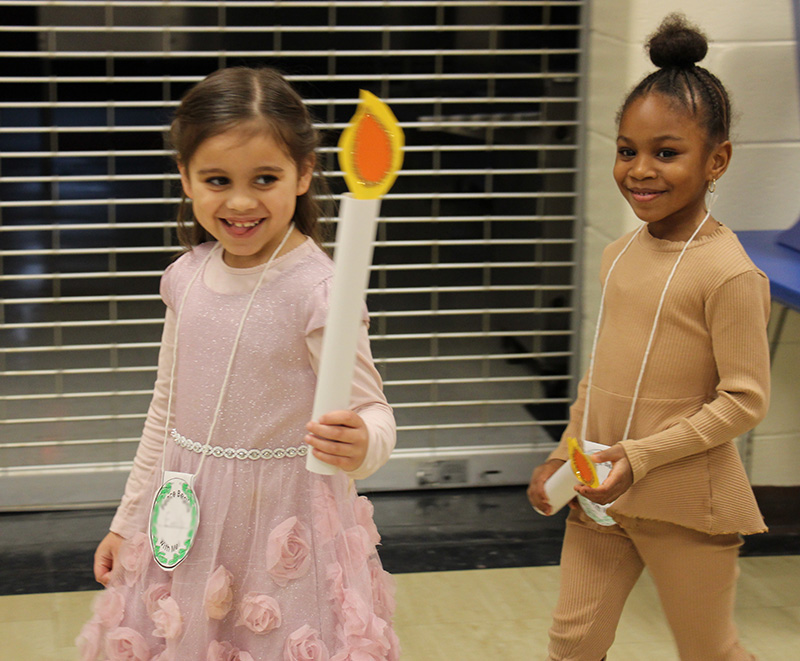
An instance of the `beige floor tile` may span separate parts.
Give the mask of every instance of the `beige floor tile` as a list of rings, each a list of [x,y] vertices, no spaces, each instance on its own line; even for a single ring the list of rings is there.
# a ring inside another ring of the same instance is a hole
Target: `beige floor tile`
[[[549,617],[552,607],[552,599],[536,591],[519,589],[528,583],[519,569],[494,569],[457,572],[409,574],[397,576],[398,585],[397,598],[398,603],[397,624],[426,624],[457,623],[463,621],[499,620],[525,618]]]
[[[54,599],[52,594],[27,594],[21,595],[0,596],[0,623],[9,623],[33,620],[50,620],[52,607]]]
[[[532,620],[504,620],[506,621],[445,623],[426,625],[411,625],[398,630],[403,651],[402,661],[492,661],[501,659],[505,661],[544,659],[547,642],[547,622]]]
[[[560,567],[556,566],[545,566],[541,567],[525,567],[514,570],[520,575],[524,576],[526,581],[534,590],[542,592],[558,592],[560,584]]]
[[[53,620],[49,618],[49,613],[43,613],[49,619],[4,622],[0,623],[0,638],[1,644],[0,660],[5,661],[31,660],[42,661],[54,661],[56,653],[53,631]]]
[[[770,607],[772,608],[762,608],[742,609],[737,615],[737,623],[740,633],[748,648],[755,653],[760,653],[761,659],[789,659],[800,658],[800,608]],[[782,657],[778,655],[779,650],[793,650],[789,656]]]
[[[641,641],[633,643],[615,643],[609,652],[609,657],[615,661],[679,661],[676,649],[672,641]]]
[[[791,607],[800,606],[800,556],[774,556],[772,557],[744,558],[740,560],[741,573],[737,590],[737,604],[741,609],[757,606],[780,606]]]
[[[403,649],[402,661],[538,661],[544,658],[551,611],[558,593],[559,571],[557,567],[537,567],[396,575],[398,585],[396,627]],[[743,558],[736,620],[745,646],[762,661],[783,661],[799,658],[800,642],[800,557]],[[73,641],[90,614],[94,592],[0,597],[0,661],[73,661],[77,656]],[[650,577],[645,573],[632,593],[625,608],[610,656],[614,661],[679,661]]]
[[[53,595],[52,609],[54,613],[54,641],[56,646],[60,648],[66,647],[74,649],[74,641],[83,626],[92,616],[91,603],[99,592],[95,591],[90,592],[58,593]]]
[[[53,661],[75,661],[79,658],[77,648],[73,646],[68,648],[60,648],[54,651]]]

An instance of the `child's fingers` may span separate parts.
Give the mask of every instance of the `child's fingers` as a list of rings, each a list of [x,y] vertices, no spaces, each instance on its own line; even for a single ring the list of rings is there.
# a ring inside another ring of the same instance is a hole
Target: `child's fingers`
[[[366,438],[366,429],[363,421],[354,411],[343,410],[328,412],[320,416],[318,420],[307,423],[306,428],[312,435],[319,438],[346,444],[358,443],[362,437]]]
[[[614,493],[614,491],[606,487],[591,488],[584,486],[576,486],[575,490],[581,495],[593,502],[603,505],[613,502],[617,497]]]
[[[349,443],[344,442],[321,437],[317,435],[310,434],[305,436],[305,441],[314,448],[327,455],[336,456],[348,456],[350,452]]]
[[[106,586],[110,578],[111,573],[111,569],[110,565],[98,559],[95,559],[93,570],[95,579],[96,581],[104,586]]]
[[[324,462],[347,471],[353,470],[359,467],[363,462],[366,453],[364,448],[355,443],[330,440],[309,434],[305,436],[305,441],[312,447],[312,451],[314,456]]]
[[[333,453],[338,454],[338,452],[334,452],[337,446],[346,446],[354,443],[358,443],[362,435],[360,428],[352,427],[344,425],[326,424],[312,421],[305,425],[311,439],[317,438],[321,441],[327,441],[332,443],[325,446]]]
[[[581,485],[576,487],[576,491],[588,499],[599,504],[605,505],[614,501],[629,489],[633,482],[633,475],[628,460],[623,456],[621,459],[617,460],[608,476],[601,485],[596,488]]]
[[[115,534],[110,532],[106,536],[99,544],[94,557],[93,570],[96,581],[106,586],[110,580],[114,568],[115,560],[122,538]]]
[[[532,506],[539,511],[548,516],[551,512],[551,508],[544,486],[548,478],[557,471],[564,462],[560,460],[551,460],[539,466],[533,471],[527,491],[528,498]]]
[[[306,426],[309,433],[304,440],[312,447],[314,456],[322,461],[347,471],[355,470],[362,464],[366,456],[368,441],[368,433],[364,422],[356,413],[346,410],[328,412],[320,416],[319,421],[310,421]]]
[[[544,491],[540,486],[532,481],[527,490],[527,494],[529,501],[534,508],[546,515],[549,515],[551,508]]]
[[[626,456],[622,447],[618,445],[614,445],[605,450],[594,453],[588,456],[596,463],[613,462],[618,461]]]
[[[346,427],[339,425],[325,425],[314,422],[309,422],[306,427],[311,436],[330,441],[334,441],[338,443],[347,443],[348,432],[351,428]]]
[[[344,426],[353,428],[357,428],[363,425],[362,419],[354,412],[350,410],[337,410],[327,412],[319,416],[318,420],[311,422],[316,422],[322,425],[333,426]]]

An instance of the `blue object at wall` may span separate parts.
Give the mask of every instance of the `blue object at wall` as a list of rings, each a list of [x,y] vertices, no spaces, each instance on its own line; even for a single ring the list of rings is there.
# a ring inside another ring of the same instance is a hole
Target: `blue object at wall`
[[[776,240],[780,244],[800,252],[800,218],[791,228],[779,233]],[[800,80],[800,0],[792,0],[794,19],[796,43],[796,50],[798,77]]]

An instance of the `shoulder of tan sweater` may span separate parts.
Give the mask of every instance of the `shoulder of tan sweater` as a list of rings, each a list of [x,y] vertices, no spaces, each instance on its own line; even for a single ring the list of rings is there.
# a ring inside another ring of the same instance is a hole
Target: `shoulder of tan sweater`
[[[623,250],[637,230],[632,230],[607,244],[603,250],[602,255],[602,261],[604,264],[611,261]]]
[[[738,287],[743,285],[751,292],[760,296],[769,304],[769,287],[767,277],[752,261],[744,250],[735,233],[723,226],[715,234],[705,238],[692,250],[687,251],[687,260],[683,268],[690,272],[689,278],[701,284],[704,295],[708,300],[729,286]]]
[[[725,226],[721,226],[717,232],[701,240],[696,247],[698,248],[697,257],[709,271],[714,273],[723,280],[727,280],[745,273],[752,272],[766,277],[763,273],[753,262],[744,249],[736,234]]]

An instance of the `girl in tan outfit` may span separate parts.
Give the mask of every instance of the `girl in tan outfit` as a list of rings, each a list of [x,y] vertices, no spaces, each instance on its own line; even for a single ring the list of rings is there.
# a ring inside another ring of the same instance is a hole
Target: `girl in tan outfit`
[[[768,279],[748,258],[733,232],[711,217],[704,198],[727,169],[731,156],[729,98],[720,80],[697,64],[707,53],[707,39],[680,16],[671,15],[648,42],[649,57],[658,68],[632,91],[620,111],[614,176],[620,190],[644,225],[605,248],[601,264],[602,300],[594,351],[559,448],[533,473],[528,493],[534,507],[551,514],[543,483],[567,460],[567,437],[583,438],[611,447],[592,456],[596,462],[612,462],[611,474],[598,488],[576,487],[579,502],[572,501],[561,559],[562,586],[550,633],[549,660],[600,661],[611,646],[624,602],[645,566],[653,577],[682,661],[728,661],[754,658],[741,647],[732,619],[740,536],[766,530],[733,440],[756,425],[765,416],[769,394],[769,364],[766,328],[770,304]],[[611,504],[605,513],[596,506]]]

